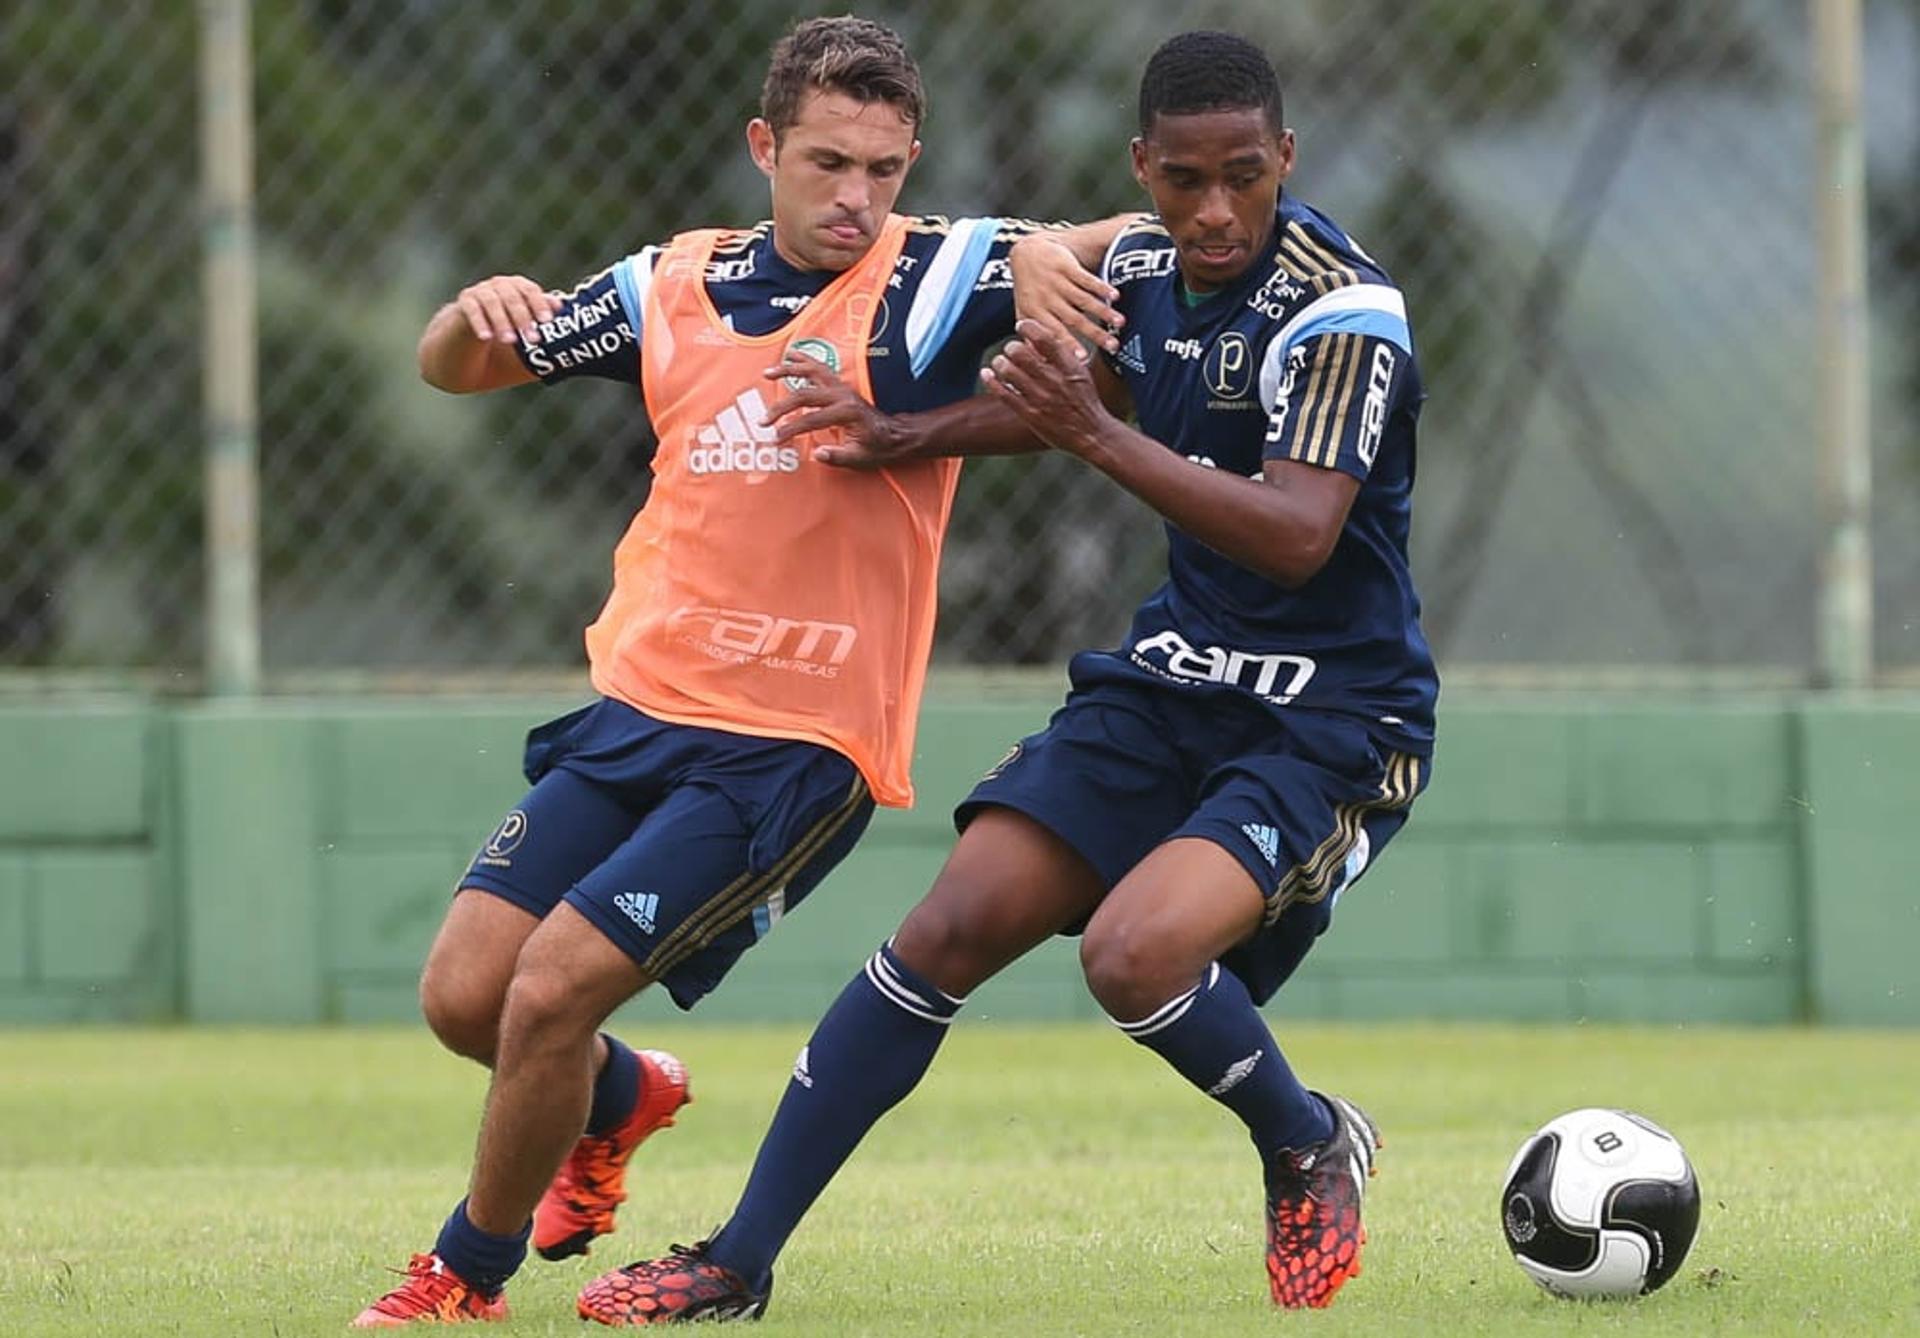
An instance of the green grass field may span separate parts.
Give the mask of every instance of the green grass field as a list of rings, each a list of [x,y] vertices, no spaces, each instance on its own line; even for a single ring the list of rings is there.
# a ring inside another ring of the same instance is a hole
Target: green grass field
[[[1235,1122],[1113,1031],[1091,1027],[1020,1028],[960,1026],[927,1084],[877,1131],[800,1231],[782,1262],[764,1334],[1401,1334],[1920,1332],[1920,1034],[1677,1029],[1301,1028],[1285,1037],[1303,1073],[1368,1105],[1388,1139],[1369,1203],[1366,1269],[1328,1313],[1278,1314],[1265,1303],[1256,1166]],[[0,1334],[333,1335],[432,1234],[463,1186],[484,1076],[439,1052],[421,1031],[0,1031]],[[1705,1195],[1701,1234],[1681,1275],[1663,1293],[1629,1304],[1573,1305],[1540,1294],[1508,1259],[1497,1226],[1498,1187],[1509,1155],[1535,1124],[1583,1104],[1629,1105],[1662,1120],[1690,1149]],[[509,1291],[516,1317],[501,1333],[581,1335],[571,1297],[594,1270],[703,1234],[728,1211],[803,1032],[674,1027],[629,1037],[678,1051],[694,1074],[695,1105],[640,1155],[620,1231],[587,1261],[530,1264]]]

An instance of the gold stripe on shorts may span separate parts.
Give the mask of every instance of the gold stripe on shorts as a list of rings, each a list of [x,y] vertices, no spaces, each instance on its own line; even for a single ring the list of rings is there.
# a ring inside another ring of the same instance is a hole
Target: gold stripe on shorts
[[[867,798],[868,791],[864,778],[856,776],[845,800],[806,832],[793,848],[764,873],[755,874],[749,869],[670,933],[642,963],[642,970],[653,980],[659,980],[764,903],[846,826]]]
[[[1342,869],[1362,834],[1364,819],[1369,813],[1401,809],[1410,806],[1420,789],[1421,758],[1391,752],[1378,795],[1365,801],[1335,805],[1335,827],[1307,859],[1288,870],[1268,904],[1264,923],[1271,925],[1293,904],[1314,904],[1326,897],[1338,872]]]

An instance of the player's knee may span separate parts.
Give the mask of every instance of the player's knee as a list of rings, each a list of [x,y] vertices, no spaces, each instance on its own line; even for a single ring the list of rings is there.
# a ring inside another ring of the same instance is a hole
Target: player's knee
[[[1084,977],[1094,998],[1112,1018],[1129,1022],[1144,1017],[1186,987],[1157,951],[1153,935],[1136,924],[1118,917],[1096,915],[1080,941],[1080,959]]]
[[[588,1015],[581,1005],[579,987],[564,972],[550,967],[530,967],[523,964],[508,986],[500,1023],[503,1045],[510,1035],[517,1044],[565,1043],[579,1035],[591,1035],[599,1019]]]
[[[464,988],[449,982],[444,974],[430,968],[421,975],[420,999],[423,1015],[434,1035],[451,1052],[488,1066],[492,1064],[497,1046],[502,1000],[496,992]]]
[[[929,896],[911,911],[893,938],[894,952],[916,973],[941,990],[962,998],[991,974],[998,959],[990,926],[977,909],[960,901]]]

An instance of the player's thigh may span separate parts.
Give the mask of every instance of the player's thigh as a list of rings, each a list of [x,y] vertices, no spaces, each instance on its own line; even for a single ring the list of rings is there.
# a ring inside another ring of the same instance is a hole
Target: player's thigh
[[[596,1029],[613,1010],[649,983],[639,964],[572,906],[564,902],[540,922],[526,941],[516,963],[503,1012],[502,1057],[508,1063],[517,1042],[532,1037],[575,1039]]]
[[[468,888],[457,892],[427,954],[420,981],[421,1005],[434,1029],[464,1053],[491,1050],[494,1026],[520,950],[541,920],[521,907],[484,891]]]
[[[1259,929],[1224,960],[1241,976],[1258,1002],[1264,1002],[1293,972],[1330,923],[1339,893],[1358,878],[1405,822],[1409,808],[1424,781],[1424,762],[1406,755],[1378,750],[1360,737],[1341,750],[1327,746],[1239,758],[1211,778],[1203,801],[1179,835],[1212,841],[1238,861],[1261,890],[1264,908]]]
[[[1180,741],[1146,694],[1120,686],[1106,686],[1073,694],[1040,732],[1022,739],[974,788],[956,810],[956,823],[966,830],[978,815],[995,808],[1015,811],[1060,839],[1096,871],[1104,887],[1112,887],[1190,813],[1194,791]]]
[[[975,813],[925,897],[910,911],[894,937],[894,949],[901,959],[941,990],[961,997],[1041,942],[1086,919],[1105,891],[1105,882],[1089,862],[1060,836],[1021,812],[990,805]]]
[[[1183,837],[1162,843],[1116,885],[1087,924],[1080,954],[1092,990],[1102,1001],[1154,1006],[1191,985],[1205,967],[1261,928],[1265,903],[1262,890],[1236,857],[1211,840]]]
[[[678,1005],[689,1008],[719,983],[741,955],[811,894],[828,871],[849,853],[869,821],[874,805],[856,770],[842,757],[811,745],[793,744],[790,765],[763,769],[758,793],[706,783],[685,783],[668,794],[620,847],[580,880],[564,900],[637,965],[645,980],[663,982]]]
[[[633,834],[640,816],[600,785],[561,769],[547,772],[501,821],[472,860],[429,952],[421,989],[431,1011],[437,1006],[460,1017],[479,1012],[496,1015],[526,938],[580,878],[597,866]]]

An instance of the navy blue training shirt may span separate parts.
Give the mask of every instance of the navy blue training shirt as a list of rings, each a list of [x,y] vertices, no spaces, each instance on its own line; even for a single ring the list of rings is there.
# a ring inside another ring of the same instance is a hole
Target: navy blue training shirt
[[[867,353],[876,406],[890,413],[921,412],[966,398],[977,391],[977,374],[983,353],[1012,332],[1014,313],[1009,251],[1013,243],[1040,225],[1014,220],[912,216],[887,296],[874,320]],[[519,346],[523,363],[544,383],[583,375],[640,385],[639,341],[646,288],[662,246],[648,246],[590,277],[564,297],[556,318],[539,326],[540,343]],[[759,337],[781,328],[837,276],[835,272],[798,270],[781,258],[773,244],[770,221],[721,240],[705,278],[717,312],[739,333]]]
[[[1102,270],[1119,291],[1126,337],[1108,363],[1128,384],[1141,431],[1199,464],[1257,478],[1270,458],[1347,472],[1362,483],[1330,559],[1307,584],[1291,591],[1235,563],[1169,523],[1169,580],[1138,608],[1124,646],[1075,660],[1075,681],[1122,678],[1249,694],[1275,709],[1318,709],[1360,716],[1376,739],[1397,750],[1430,755],[1438,684],[1407,562],[1417,416],[1424,397],[1402,296],[1379,266],[1334,223],[1306,205],[1283,196],[1267,249],[1235,284],[1207,295],[1188,294],[1180,280],[1172,240],[1155,219],[1132,225],[1113,243]]]

